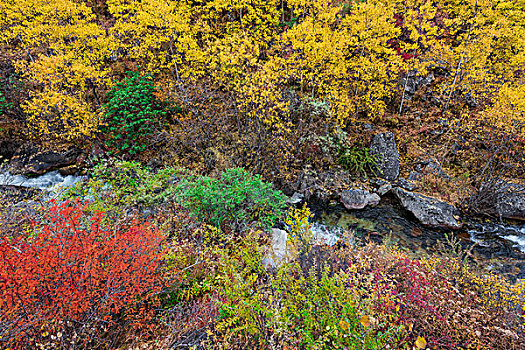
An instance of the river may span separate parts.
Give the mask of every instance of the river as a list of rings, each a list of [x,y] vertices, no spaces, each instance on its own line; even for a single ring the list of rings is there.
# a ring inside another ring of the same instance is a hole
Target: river
[[[350,211],[339,205],[328,209],[316,210],[315,220],[317,224],[313,226],[321,236],[326,237],[333,244],[342,228],[352,230],[357,238],[363,242],[369,240],[380,243],[388,241],[395,244],[416,254],[439,253],[444,249],[448,251],[453,250],[451,242],[456,242],[455,249],[461,247],[462,252],[470,251],[469,257],[484,268],[504,274],[512,280],[525,279],[525,225],[517,225],[483,222],[472,220],[464,223],[464,228],[456,231],[426,228],[414,218],[397,205],[394,201],[383,200],[378,206],[357,210]]]
[[[488,222],[470,221],[465,223],[464,228],[455,232],[424,227],[408,213],[402,210],[394,201],[383,200],[378,206],[370,207],[360,210],[349,211],[340,205],[328,208],[317,209],[313,228],[318,238],[331,245],[335,244],[340,234],[342,229],[352,230],[357,238],[368,239],[375,242],[383,242],[387,240],[415,253],[440,252],[440,241],[447,247],[446,233],[453,240],[457,240],[461,246],[462,250],[471,252],[471,258],[484,267],[505,274],[512,280],[525,279],[525,225],[514,225]],[[0,186],[7,185],[33,188],[45,191],[45,198],[55,198],[66,188],[83,179],[83,176],[62,176],[57,170],[40,176],[31,178],[20,175],[12,175],[7,172],[0,173]]]

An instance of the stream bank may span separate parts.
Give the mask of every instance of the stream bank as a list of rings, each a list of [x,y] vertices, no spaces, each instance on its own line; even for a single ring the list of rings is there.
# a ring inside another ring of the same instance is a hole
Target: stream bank
[[[396,160],[395,143],[392,137],[383,135],[377,143],[376,152],[381,152],[381,147],[391,149],[383,151],[389,164],[380,169],[387,179],[375,178],[369,180],[367,185],[356,188],[350,172],[340,169],[332,169],[324,173],[317,173],[312,169],[306,171],[292,187],[293,193],[289,203],[298,205],[306,201],[315,214],[314,230],[330,244],[334,244],[342,229],[353,231],[357,237],[365,238],[375,242],[384,242],[389,240],[414,253],[439,252],[446,248],[446,234],[452,241],[457,240],[463,250],[471,252],[471,258],[485,268],[504,274],[512,280],[525,279],[525,224],[516,224],[485,222],[463,215],[455,208],[449,204],[417,193],[414,182],[397,177],[400,171],[389,169],[398,167]],[[0,173],[0,190],[7,194],[12,204],[31,198],[36,194],[48,199],[56,197],[65,188],[83,179],[83,177],[53,170],[37,176],[16,175],[6,171]],[[55,153],[53,157],[39,158],[39,162],[48,162],[49,169],[57,168],[70,163],[69,159],[61,165],[53,163],[48,159],[58,159]],[[38,157],[24,157],[33,161]],[[33,163],[26,161],[25,167]],[[435,163],[429,163],[435,169]],[[31,170],[37,166],[30,166]]]
[[[342,229],[351,230],[355,235],[358,241],[365,242],[369,240],[378,243],[393,243],[417,255],[423,255],[427,253],[440,253],[453,250],[452,241],[461,246],[461,251],[465,252],[469,251],[469,258],[483,268],[503,274],[513,281],[525,278],[525,224],[502,224],[482,222],[473,218],[463,218],[463,224],[462,228],[455,230],[440,228],[431,228],[421,224],[415,217],[401,207],[394,197],[390,196],[382,199],[378,205],[370,206],[357,210],[348,210],[342,205],[328,205],[328,203],[314,202],[313,208],[315,215],[314,219],[318,224],[314,227],[319,231],[323,231],[323,236],[331,237],[332,243]]]

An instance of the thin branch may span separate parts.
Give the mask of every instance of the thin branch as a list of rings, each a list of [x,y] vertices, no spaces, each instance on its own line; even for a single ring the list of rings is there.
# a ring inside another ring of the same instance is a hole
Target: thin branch
[[[22,45],[24,49],[27,53],[29,57],[33,63],[35,62],[31,54],[30,53],[30,52],[25,45],[19,33],[17,36],[17,37]]]
[[[461,67],[464,61],[463,56],[469,43],[470,38],[472,29],[474,25],[474,19],[470,26],[469,29],[465,43],[465,46],[460,56],[460,59],[457,67],[456,70],[453,82],[451,87],[449,93],[446,103],[441,113],[443,114],[446,110],[448,107],[451,97],[452,94],[454,90],[456,82],[462,67]],[[474,13],[474,17],[475,19],[475,17],[477,13],[477,2],[476,4],[476,12]]]

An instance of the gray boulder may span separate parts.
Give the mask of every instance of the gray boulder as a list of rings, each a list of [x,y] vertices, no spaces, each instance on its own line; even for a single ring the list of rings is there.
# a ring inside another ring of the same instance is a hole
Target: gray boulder
[[[374,137],[371,144],[371,154],[379,156],[376,172],[376,175],[390,181],[396,180],[399,175],[399,155],[393,133],[390,132],[376,134]]]
[[[371,193],[365,190],[357,189],[352,189],[343,191],[342,190],[341,197],[341,201],[346,209],[352,210],[357,209],[362,209],[369,205],[376,205],[379,203],[380,199],[379,195],[375,193]]]
[[[399,178],[397,182],[396,181],[397,186],[409,191],[413,191],[417,189],[417,185],[412,182],[407,180],[403,178]]]
[[[391,183],[387,183],[379,187],[376,192],[381,196],[383,196],[389,192],[393,187]]]
[[[499,206],[499,213],[501,217],[518,220],[525,221],[525,197],[522,192],[521,194],[510,195],[505,198],[500,199]]]
[[[395,188],[392,191],[399,200],[403,208],[410,212],[424,225],[429,227],[433,227],[453,229],[458,229],[462,227],[462,224],[459,220],[459,211],[453,206],[447,203],[432,197],[430,197],[404,190],[400,188]]]
[[[288,235],[287,231],[275,228],[272,228],[271,235],[272,233],[272,240],[271,249],[268,254],[264,257],[262,261],[264,266],[269,267],[277,267],[288,260],[291,256],[287,249],[287,239]]]

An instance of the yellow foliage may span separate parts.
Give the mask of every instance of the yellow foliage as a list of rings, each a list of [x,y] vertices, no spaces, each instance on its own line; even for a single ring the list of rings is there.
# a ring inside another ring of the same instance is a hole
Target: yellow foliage
[[[105,0],[110,23],[103,23],[86,3],[73,0],[5,0],[0,3],[0,39],[25,57],[15,63],[18,71],[34,84],[32,99],[25,104],[33,134],[43,136],[36,126],[51,123],[46,130],[55,130],[67,140],[89,137],[97,128],[96,111],[102,94],[112,86],[112,64],[132,63],[166,84],[169,92],[204,80],[218,90],[235,96],[235,113],[242,117],[237,132],[246,131],[252,139],[244,142],[258,142],[270,146],[287,162],[293,160],[290,150],[294,148],[293,133],[297,126],[289,96],[297,96],[303,103],[316,99],[329,107],[326,123],[330,128],[341,127],[356,119],[380,120],[399,96],[401,78],[410,71],[424,77],[434,65],[443,64],[450,74],[437,81],[444,111],[455,96],[469,94],[488,109],[478,116],[497,125],[521,120],[520,102],[525,62],[525,5],[522,0],[516,2],[481,0],[410,0],[350,1],[308,0],[272,1],[256,0],[215,0],[199,3],[177,0]],[[61,121],[52,110],[62,110],[61,118],[76,115],[74,124]],[[478,119],[468,110],[468,124],[479,124]],[[87,124],[69,130],[60,128],[78,124],[81,120]],[[53,98],[43,98],[44,91],[55,91]],[[184,91],[183,103],[190,103]]]
[[[90,90],[89,84],[99,84],[110,83],[106,77],[107,72],[92,65],[88,65],[84,62],[77,60],[75,55],[71,53],[49,57],[44,56],[27,66],[24,71],[26,77],[41,86],[41,90],[33,93],[23,108],[28,114],[28,123],[34,132],[32,136],[36,136],[54,139],[64,139],[72,141],[91,137],[99,126],[99,119],[95,110],[89,102],[87,94]]]
[[[31,128],[36,133],[32,136],[41,136],[55,140],[64,139],[70,141],[82,140],[84,138],[89,138],[97,129],[99,125],[99,116],[92,110],[90,105],[83,103],[79,96],[73,96],[52,90],[44,89],[43,91],[37,92],[32,95],[32,99],[25,104],[25,109],[28,114],[28,122]]]
[[[525,89],[524,85],[514,86],[510,85],[503,85],[498,94],[494,104],[481,114],[482,121],[488,121],[492,125],[496,127],[501,128],[514,135],[519,135],[522,139],[525,138]]]
[[[392,24],[395,9],[382,2],[370,2],[356,3],[348,14],[341,14],[342,6],[333,6],[331,2],[324,1],[308,2],[301,1],[296,4],[296,14],[301,19],[300,23],[285,31],[278,39],[280,54],[274,54],[267,64],[277,68],[279,74],[276,78],[297,81],[301,98],[317,98],[329,102],[332,115],[341,127],[361,111],[365,111],[373,118],[381,118],[385,112],[385,100],[391,97],[395,90],[397,74],[403,63],[397,53],[387,45],[388,40],[400,33]],[[276,70],[263,67],[264,72]]]
[[[202,64],[202,53],[195,40],[190,24],[191,8],[185,1],[176,1],[154,0],[140,1],[108,0],[107,3],[109,11],[117,21],[110,31],[113,37],[118,39],[123,48],[129,52],[129,58],[137,60],[145,71],[151,74],[157,74],[166,69],[170,71],[175,81],[196,72],[196,68]],[[193,72],[185,68],[185,62],[192,62]]]
[[[291,209],[288,214],[285,223],[288,228],[288,240],[287,245],[294,256],[295,254],[307,252],[313,243],[314,236],[311,230],[312,226],[310,221],[313,216],[306,204],[300,209]]]
[[[440,6],[452,15],[443,21],[448,28],[448,34],[451,40],[446,45],[436,46],[435,55],[439,55],[449,63],[452,69],[451,76],[442,87],[443,93],[449,96],[456,91],[470,93],[473,97],[485,100],[497,93],[501,86],[501,82],[514,80],[515,71],[523,68],[523,52],[525,48],[523,38],[525,28],[515,19],[503,15],[504,11],[494,6],[494,2],[489,0],[449,1],[440,1]],[[517,4],[516,9],[521,5]]]
[[[30,81],[36,84],[37,88],[23,107],[26,113],[31,136],[57,140],[76,141],[92,137],[99,124],[98,117],[92,101],[98,96],[90,96],[97,86],[111,86],[109,71],[105,66],[104,61],[115,55],[115,45],[107,36],[105,31],[94,22],[95,17],[90,8],[84,4],[69,0],[48,1],[38,0],[8,0],[0,2],[0,26],[3,30],[0,37],[4,41],[13,43],[26,52],[29,60],[15,62],[18,71]]]

